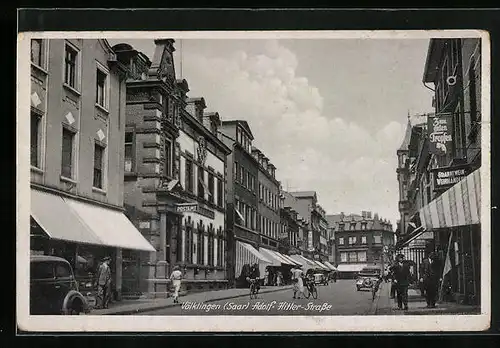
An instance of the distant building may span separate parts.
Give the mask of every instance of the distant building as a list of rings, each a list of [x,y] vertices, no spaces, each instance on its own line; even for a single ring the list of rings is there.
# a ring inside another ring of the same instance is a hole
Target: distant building
[[[355,276],[363,267],[375,265],[383,269],[388,265],[388,260],[386,256],[386,250],[395,244],[394,233],[392,225],[388,220],[380,218],[377,213],[372,216],[372,212],[362,212],[361,215],[354,214],[346,215],[343,213],[332,215],[327,215],[330,227],[335,234],[336,252],[336,262],[341,277],[349,278]]]

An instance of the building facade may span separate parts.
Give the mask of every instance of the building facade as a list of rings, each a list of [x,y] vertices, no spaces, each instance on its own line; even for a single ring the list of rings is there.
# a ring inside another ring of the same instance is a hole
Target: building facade
[[[388,220],[380,218],[376,213],[372,218],[372,212],[362,212],[361,215],[354,214],[346,215],[342,213],[334,215],[327,215],[331,230],[332,228],[335,234],[336,254],[336,262],[340,276],[346,278],[354,277],[363,267],[370,266],[377,266],[384,270],[387,265],[388,261],[386,257],[385,249],[389,248],[395,244],[394,232],[391,224]]]
[[[273,250],[278,250],[281,238],[281,230],[280,225],[281,221],[280,210],[281,203],[280,192],[280,183],[276,178],[276,168],[264,154],[258,149],[252,146],[252,154],[258,163],[258,200],[257,223],[257,229],[261,235],[260,244],[264,247]]]
[[[225,207],[224,203],[225,169],[225,159],[229,151],[217,137],[218,115],[204,115],[204,99],[191,99],[186,96],[189,89],[187,81],[176,79],[173,59],[174,39],[155,40],[155,53],[152,61],[128,45],[121,44],[115,46],[124,64],[129,64],[133,75],[127,82],[127,128],[124,146],[125,150],[125,201],[129,217],[156,248],[156,253],[144,255],[134,253],[129,256],[128,278],[130,293],[167,296],[168,277],[174,266],[180,266],[184,274],[183,289],[190,291],[225,287]]]
[[[327,235],[328,223],[325,216],[325,212],[322,207],[318,204],[317,194],[313,191],[300,191],[296,192],[289,192],[296,199],[296,208],[301,217],[302,217],[308,221],[306,256],[319,261],[324,261],[328,260],[327,245]]]
[[[122,254],[135,250],[150,252],[155,250],[125,216],[123,207],[124,193],[124,147],[126,108],[126,78],[130,72],[117,58],[117,54],[105,39],[33,39],[31,46],[31,234],[31,248],[33,252],[57,255],[68,259],[74,268],[77,278],[95,276],[98,264],[104,256],[111,256],[115,297],[120,298],[122,291]]]
[[[480,304],[480,252],[481,230],[480,218],[481,114],[481,43],[479,39],[468,38],[466,39],[434,39],[430,41],[423,79],[424,84],[433,84],[435,94],[433,98],[434,114],[427,116],[427,123],[422,132],[428,151],[418,155],[419,160],[429,163],[421,175],[427,178],[428,191],[424,196],[414,221],[420,225],[420,230],[407,235],[399,245],[404,248],[421,233],[433,233],[433,251],[436,251],[443,266],[443,286],[439,294],[443,299],[469,304]],[[418,196],[410,194],[413,187],[421,189],[416,178],[417,184],[409,186],[409,200],[418,200]]]

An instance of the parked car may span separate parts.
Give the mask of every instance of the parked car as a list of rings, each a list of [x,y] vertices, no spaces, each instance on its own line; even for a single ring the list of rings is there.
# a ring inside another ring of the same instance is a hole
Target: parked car
[[[358,276],[356,282],[356,287],[357,291],[359,291],[366,288],[371,289],[378,281],[381,277],[382,273],[381,269],[377,267],[364,267],[358,274]]]
[[[77,315],[89,312],[89,308],[87,300],[78,290],[78,284],[75,278],[72,267],[68,261],[62,258],[58,257],[42,255],[32,255],[30,259],[30,313],[33,315],[55,315],[59,314],[70,315]]]

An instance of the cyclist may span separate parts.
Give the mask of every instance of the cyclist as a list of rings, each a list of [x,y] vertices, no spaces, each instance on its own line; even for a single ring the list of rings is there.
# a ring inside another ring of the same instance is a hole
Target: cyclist
[[[257,263],[255,263],[251,268],[249,272],[247,279],[250,285],[249,286],[253,283],[251,282],[255,283],[255,289],[257,294],[260,289],[260,283],[259,285],[260,276],[260,271]]]

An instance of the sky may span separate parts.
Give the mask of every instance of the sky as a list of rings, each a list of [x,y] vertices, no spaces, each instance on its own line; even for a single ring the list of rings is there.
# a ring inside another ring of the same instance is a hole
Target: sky
[[[432,92],[423,85],[422,79],[429,40],[425,39],[224,39],[184,39],[175,41],[176,51],[174,57],[177,78],[186,78],[190,88],[189,97],[204,97],[207,104],[207,111],[217,111],[223,120],[241,119],[248,122],[255,137],[253,144],[263,152],[277,168],[276,176],[285,190],[294,191],[304,190],[317,192],[319,204],[330,214],[370,211],[390,220],[395,228],[398,217],[398,185],[396,173],[397,159],[396,152],[401,144],[408,120],[407,116],[432,111]],[[155,47],[153,40],[114,40],[109,40],[112,45],[122,42],[128,43],[152,59]]]

